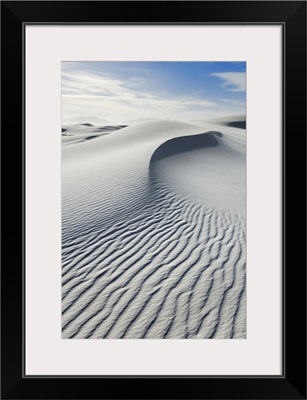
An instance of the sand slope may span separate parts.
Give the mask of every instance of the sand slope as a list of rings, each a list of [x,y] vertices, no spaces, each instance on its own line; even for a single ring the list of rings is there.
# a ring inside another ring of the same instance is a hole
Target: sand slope
[[[152,121],[129,126],[89,140],[66,142],[62,149],[62,338],[173,338],[246,338],[246,289],[245,198],[245,130],[205,123],[196,125],[175,121]]]

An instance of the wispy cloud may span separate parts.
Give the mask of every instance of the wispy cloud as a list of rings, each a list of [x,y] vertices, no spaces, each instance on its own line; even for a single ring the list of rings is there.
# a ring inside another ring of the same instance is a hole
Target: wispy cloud
[[[208,63],[153,63],[149,66],[135,63],[62,62],[62,120],[83,116],[92,116],[113,123],[124,123],[125,121],[148,118],[175,119],[180,120],[192,120],[204,118],[209,115],[218,114],[245,113],[245,100],[243,92],[245,91],[245,73],[230,72],[231,65],[227,62],[222,71],[223,63],[217,65],[221,70],[215,69],[214,62],[210,67],[211,71],[206,74],[206,79],[201,78]],[[227,93],[228,91],[237,93]]]
[[[246,91],[246,73],[244,72],[223,72],[221,73],[211,73],[211,75],[220,79],[222,87],[228,91],[235,92],[242,92]]]
[[[118,70],[123,71],[139,73],[147,73],[151,72],[151,70],[147,68],[140,68],[130,67],[126,67],[124,68],[117,68]]]
[[[201,98],[196,95],[188,96],[179,96],[173,97],[164,93],[153,93],[141,90],[143,85],[147,80],[140,77],[131,77],[124,81],[113,77],[95,74],[91,72],[69,71],[62,71],[62,95],[63,117],[75,115],[82,115],[86,112],[105,118],[111,121],[125,120],[126,119],[147,117],[170,118],[193,118],[202,111],[216,107],[218,103]]]

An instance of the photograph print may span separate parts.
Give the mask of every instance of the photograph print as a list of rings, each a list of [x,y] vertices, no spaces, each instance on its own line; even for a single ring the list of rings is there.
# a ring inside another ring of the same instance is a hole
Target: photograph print
[[[62,190],[62,304],[62,339],[246,339],[246,62],[76,62],[62,62],[62,130],[61,134]]]

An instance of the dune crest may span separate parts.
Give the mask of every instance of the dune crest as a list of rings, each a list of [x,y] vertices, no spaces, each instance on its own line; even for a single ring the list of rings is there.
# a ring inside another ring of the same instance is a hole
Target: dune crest
[[[245,138],[241,129],[222,127],[206,131],[203,126],[174,121],[151,121],[128,126],[92,140],[84,140],[63,146],[62,190],[62,338],[144,338],[163,339],[246,338],[246,267],[245,218]]]
[[[223,137],[220,132],[210,132],[194,135],[188,136],[178,137],[168,140],[156,149],[152,156],[150,161],[151,163],[160,159],[164,158],[181,153],[186,153],[193,150],[199,150],[205,147],[210,147],[217,146],[219,143],[215,136]]]

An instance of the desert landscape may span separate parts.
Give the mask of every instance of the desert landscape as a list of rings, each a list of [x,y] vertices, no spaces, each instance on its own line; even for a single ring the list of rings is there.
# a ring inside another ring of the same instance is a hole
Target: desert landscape
[[[142,118],[117,124],[101,124],[89,122],[62,124],[62,339],[246,339],[246,115],[208,114],[205,118],[186,120],[167,118]]]

